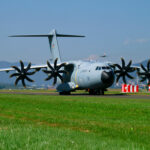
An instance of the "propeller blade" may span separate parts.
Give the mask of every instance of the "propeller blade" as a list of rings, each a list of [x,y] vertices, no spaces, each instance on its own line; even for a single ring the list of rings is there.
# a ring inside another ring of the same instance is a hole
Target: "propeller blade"
[[[15,87],[18,83],[20,79],[21,81],[21,76],[20,76],[16,79],[15,83]]]
[[[147,71],[143,65],[144,64],[141,64],[141,67],[146,73]]]
[[[25,88],[26,86],[24,78],[22,78],[22,84]]]
[[[49,80],[54,76],[52,75],[48,76],[45,80],[45,81]]]
[[[134,79],[134,77],[133,77],[127,73],[126,72],[127,77],[131,79]]]
[[[54,71],[54,69],[48,61],[47,60],[47,64],[49,68],[53,71]]]
[[[123,77],[123,81],[126,85],[126,79],[124,75]]]
[[[63,83],[63,78],[58,72],[58,76]]]
[[[53,85],[55,85],[57,81],[57,77],[55,76],[54,78]]]
[[[35,81],[29,78],[30,77],[25,76],[25,77],[29,82],[33,82]]]
[[[130,60],[126,68],[128,68],[126,69],[130,68],[131,64],[132,64],[132,60]]]
[[[56,58],[54,62],[54,68],[56,69],[57,68],[57,64],[58,58]]]
[[[18,67],[14,66],[10,66],[13,68],[20,73],[21,73],[21,71]]]
[[[30,68],[31,66],[31,62],[30,62],[25,70],[26,73]]]
[[[53,71],[46,70],[42,70],[44,73],[51,74],[52,72]]]
[[[123,58],[121,58],[122,64],[122,68],[126,67],[125,66],[125,62]]]
[[[116,83],[118,83],[119,79],[120,79],[121,75],[118,75],[116,79]]]
[[[20,59],[21,71],[22,72],[24,72],[24,65],[22,61]]]
[[[118,64],[114,64],[114,66],[118,67],[118,69],[122,70],[122,67]]]
[[[62,67],[65,67],[66,65],[66,63],[62,63],[61,65],[57,66],[57,70],[58,70]]]
[[[21,74],[19,73],[14,73],[10,75],[10,78],[15,76],[19,76]]]
[[[120,70],[117,70],[113,71],[117,74],[122,72]]]

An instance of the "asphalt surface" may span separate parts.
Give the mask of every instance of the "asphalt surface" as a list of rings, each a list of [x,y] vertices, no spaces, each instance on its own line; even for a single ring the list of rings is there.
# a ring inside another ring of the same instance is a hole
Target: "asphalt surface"
[[[80,96],[87,97],[85,96],[90,97],[104,97],[117,98],[121,98],[136,99],[149,99],[150,101],[150,95],[136,95],[120,94],[114,94],[98,95],[90,95],[87,93],[71,93],[71,95],[59,95],[59,93],[53,92],[18,92],[14,91],[16,92],[12,91],[8,92],[7,90],[7,92],[3,91],[0,91],[0,94],[14,94],[29,95],[51,95],[66,96]]]

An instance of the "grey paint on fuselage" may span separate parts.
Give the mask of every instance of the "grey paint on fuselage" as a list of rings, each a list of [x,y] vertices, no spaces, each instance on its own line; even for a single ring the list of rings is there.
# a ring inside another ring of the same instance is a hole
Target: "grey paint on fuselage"
[[[66,65],[72,65],[73,68],[71,69],[74,71],[67,70],[66,68],[64,69],[68,71],[68,74],[66,75],[64,75],[65,82],[72,82],[80,89],[88,89],[90,86],[90,89],[105,89],[109,87],[110,85],[103,83],[103,81],[101,79],[102,73],[103,71],[108,72],[112,72],[114,74],[112,69],[109,66],[107,62],[105,63],[95,62],[77,61],[71,61],[66,63],[68,64]]]

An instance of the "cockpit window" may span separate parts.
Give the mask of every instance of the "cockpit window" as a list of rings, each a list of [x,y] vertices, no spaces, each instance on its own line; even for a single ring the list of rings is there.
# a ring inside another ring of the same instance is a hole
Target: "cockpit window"
[[[101,67],[97,66],[96,69],[97,70],[101,70]]]
[[[108,66],[103,66],[102,69],[110,69],[110,67]]]
[[[95,70],[101,70],[110,69],[110,67],[108,66],[101,66],[103,67],[97,66]]]

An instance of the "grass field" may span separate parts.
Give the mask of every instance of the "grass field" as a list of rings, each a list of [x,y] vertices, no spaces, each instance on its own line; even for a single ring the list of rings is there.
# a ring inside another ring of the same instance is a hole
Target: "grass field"
[[[66,96],[44,95],[30,95],[0,94],[0,150],[24,149],[39,150],[62,149],[60,150],[73,149],[82,150],[86,149],[93,150],[91,149],[114,150],[141,150],[150,149],[150,99],[132,99],[120,98],[102,97]]]

